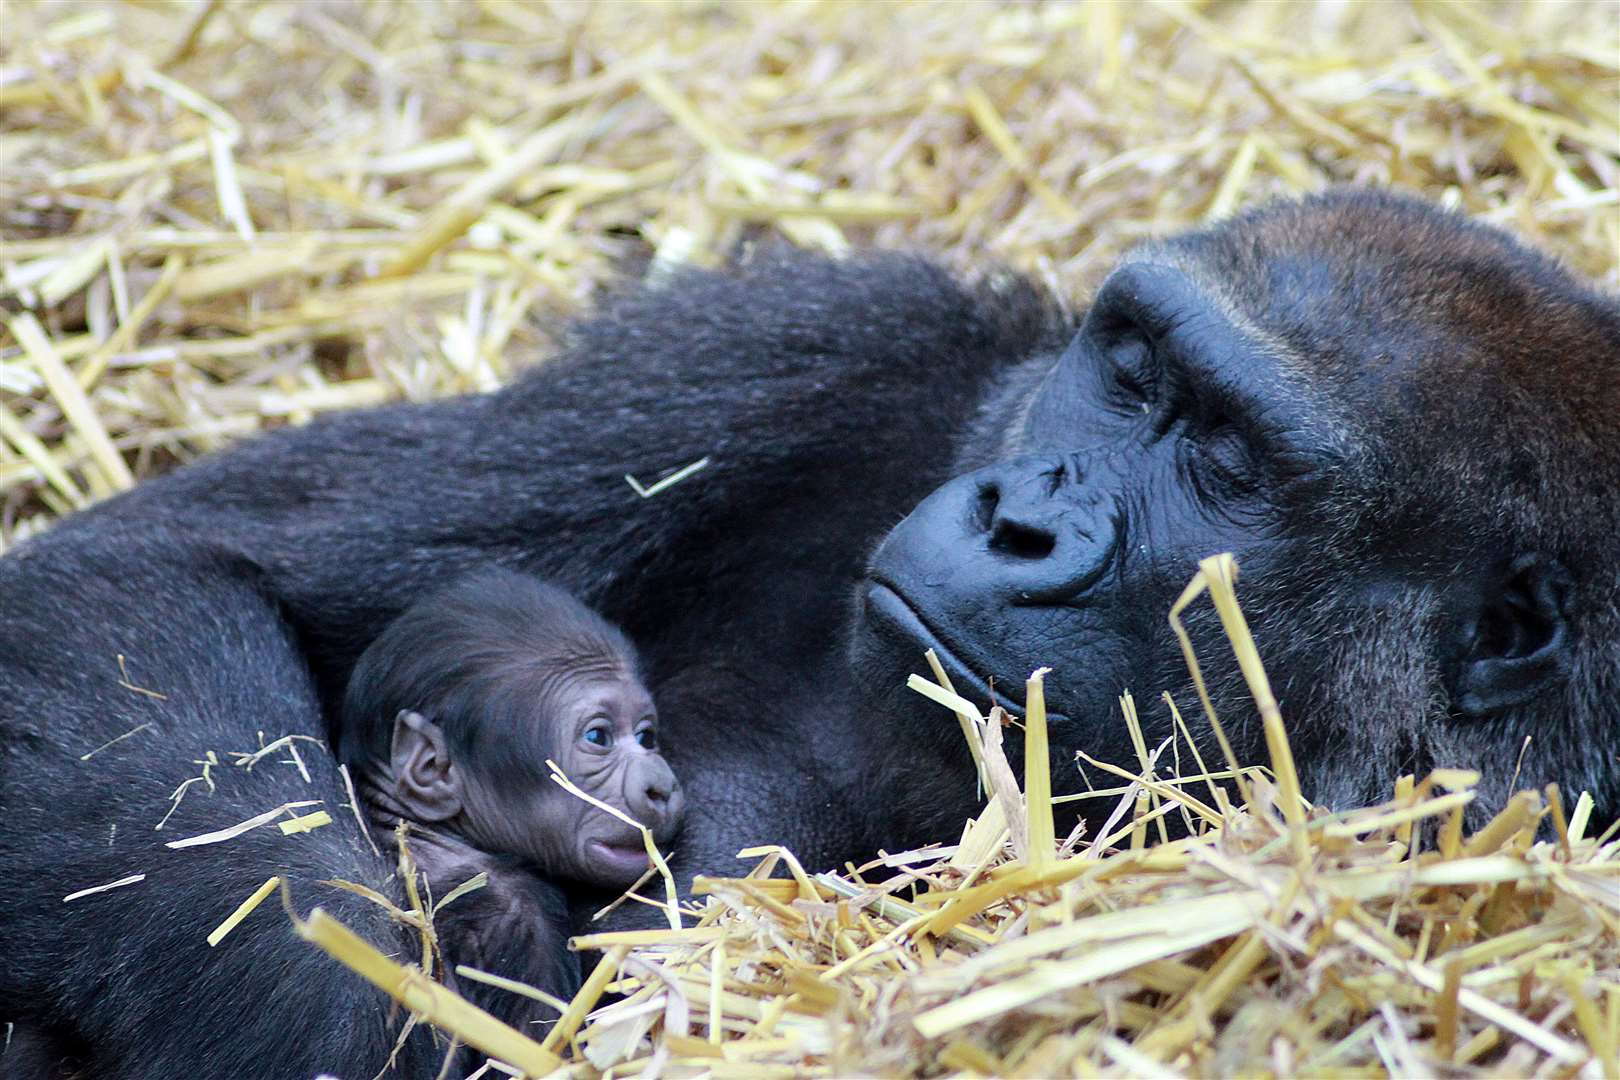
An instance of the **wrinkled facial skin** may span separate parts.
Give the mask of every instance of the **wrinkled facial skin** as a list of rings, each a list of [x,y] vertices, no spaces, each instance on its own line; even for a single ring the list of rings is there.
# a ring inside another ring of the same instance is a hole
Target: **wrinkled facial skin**
[[[924,671],[922,651],[934,648],[959,692],[1021,711],[1025,680],[1037,665],[1051,665],[1045,693],[1054,744],[1133,764],[1116,698],[1128,688],[1140,696],[1179,686],[1185,675],[1165,614],[1204,556],[1233,551],[1248,574],[1283,560],[1308,558],[1309,531],[1284,525],[1286,502],[1308,486],[1326,463],[1299,396],[1183,272],[1169,265],[1138,263],[1118,271],[1105,284],[1075,339],[1059,358],[1036,361],[1047,370],[1022,374],[1034,387],[1009,410],[1001,460],[952,479],[927,497],[877,548],[857,597],[860,615],[852,643],[854,668],[868,696],[914,714],[919,706],[894,693],[909,672]],[[1059,783],[1074,772],[1059,766]]]
[[[530,734],[534,762],[550,757],[576,786],[649,828],[660,846],[666,845],[680,823],[684,802],[678,781],[659,750],[657,717],[651,696],[638,680],[617,671],[598,671],[554,680],[537,704],[538,721]],[[597,886],[619,889],[633,884],[650,866],[640,831],[569,793],[540,772],[526,769],[499,778],[467,777],[463,830],[477,847],[531,859],[546,875]]]

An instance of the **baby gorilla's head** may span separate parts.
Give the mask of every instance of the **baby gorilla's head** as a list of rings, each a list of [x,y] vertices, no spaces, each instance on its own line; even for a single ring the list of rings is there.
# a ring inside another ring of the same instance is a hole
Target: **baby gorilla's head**
[[[639,831],[566,792],[548,777],[548,756],[581,788],[651,829],[660,844],[672,835],[683,809],[679,784],[659,751],[657,718],[650,695],[640,680],[636,652],[621,632],[564,591],[511,571],[484,571],[423,597],[392,622],[361,656],[349,682],[336,741],[339,755],[397,817],[448,831],[479,850],[522,858],[550,877],[620,888],[646,872],[648,861]]]

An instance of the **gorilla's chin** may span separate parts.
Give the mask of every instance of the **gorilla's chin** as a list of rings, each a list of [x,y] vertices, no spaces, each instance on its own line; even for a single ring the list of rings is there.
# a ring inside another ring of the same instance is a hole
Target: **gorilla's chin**
[[[954,785],[937,784],[932,787],[936,800],[942,791],[953,790],[960,796],[955,801],[940,800],[926,807],[900,803],[896,828],[911,845],[940,840],[954,834],[964,820],[982,810],[982,795],[976,785],[972,761],[959,729],[945,709],[905,687],[908,675],[915,671],[934,681],[923,653],[932,648],[956,691],[987,713],[989,701],[1000,705],[1021,722],[1025,711],[1022,700],[1010,700],[968,667],[938,639],[902,595],[881,581],[867,580],[859,586],[858,615],[850,643],[850,659],[857,695],[874,733],[882,731],[891,763],[904,762],[905,775],[954,774],[959,778]],[[1048,710],[1052,761],[1063,761],[1073,752],[1076,734],[1068,716]],[[1022,724],[1007,731],[1002,748],[1015,771],[1024,768]],[[1087,809],[1079,803],[1055,807],[1058,828],[1066,834]],[[1054,772],[1054,793],[1079,790],[1078,773],[1061,765]],[[898,832],[889,845],[902,839]]]
[[[924,653],[934,647],[956,690],[980,706],[986,698],[981,683],[945,651],[893,589],[867,580],[857,586],[856,613],[847,649],[857,714],[863,718],[860,737],[869,741],[867,752],[874,778],[883,778],[879,786],[893,794],[913,791],[916,776],[930,775],[931,801],[924,803],[903,793],[890,797],[878,846],[892,850],[946,840],[961,828],[962,822],[982,810],[972,758],[958,725],[947,710],[906,687],[912,672],[934,681]]]

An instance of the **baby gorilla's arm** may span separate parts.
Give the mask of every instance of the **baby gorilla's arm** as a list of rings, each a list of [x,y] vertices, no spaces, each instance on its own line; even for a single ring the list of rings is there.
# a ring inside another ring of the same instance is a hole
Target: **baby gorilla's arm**
[[[580,988],[581,976],[578,955],[568,949],[570,920],[564,891],[514,859],[479,851],[457,841],[413,834],[409,848],[426,875],[434,897],[443,896],[480,872],[488,873],[488,884],[453,900],[435,915],[434,926],[451,984],[466,999],[510,1025],[534,1037],[543,1037],[546,1029],[535,1025],[557,1019],[557,1011],[525,996],[453,974],[459,965],[527,984],[566,1001]]]

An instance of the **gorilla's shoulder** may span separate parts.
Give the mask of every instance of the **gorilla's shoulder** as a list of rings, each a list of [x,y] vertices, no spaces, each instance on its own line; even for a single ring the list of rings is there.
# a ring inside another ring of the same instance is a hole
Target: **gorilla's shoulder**
[[[613,290],[599,300],[591,314],[572,325],[565,338],[565,352],[594,360],[621,355],[667,354],[675,364],[695,349],[705,365],[754,364],[774,357],[819,358],[880,368],[897,364],[944,364],[954,356],[1001,356],[1011,362],[1064,341],[1072,326],[1059,301],[1026,277],[1001,268],[964,280],[924,255],[891,251],[867,251],[840,258],[778,246],[746,255],[719,269],[687,267]]]

